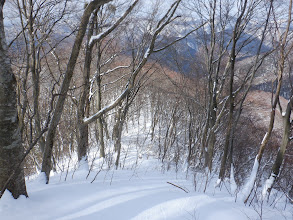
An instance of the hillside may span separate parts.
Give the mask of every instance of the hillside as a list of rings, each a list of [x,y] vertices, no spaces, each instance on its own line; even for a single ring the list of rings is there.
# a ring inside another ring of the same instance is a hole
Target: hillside
[[[0,170],[0,220],[37,219],[82,219],[109,220],[116,219],[237,220],[256,219],[263,220],[293,220],[293,87],[291,82],[293,66],[293,32],[292,25],[293,1],[258,1],[238,0],[232,1],[130,0],[35,0],[31,1],[0,1],[0,64]]]
[[[186,176],[185,172],[180,171],[176,172],[172,169],[168,172],[164,171],[160,162],[152,156],[150,151],[137,152],[133,146],[128,150],[129,144],[133,142],[134,134],[137,128],[133,128],[123,139],[123,152],[127,152],[128,156],[124,162],[123,169],[109,169],[105,166],[101,171],[101,160],[96,160],[95,167],[86,180],[88,171],[81,169],[74,172],[54,173],[48,186],[44,184],[40,176],[26,182],[30,198],[21,198],[15,201],[6,191],[0,202],[1,219],[9,220],[28,219],[47,220],[56,219],[60,220],[79,219],[94,220],[98,219],[109,220],[117,219],[126,220],[180,220],[184,219],[197,220],[232,220],[263,219],[272,220],[291,219],[293,211],[292,206],[286,206],[285,198],[281,197],[273,207],[265,204],[260,207],[256,202],[246,206],[232,195],[228,185],[221,189],[213,187],[212,180],[206,193],[201,192],[205,182],[205,177],[196,176],[195,180],[192,174]]]
[[[248,95],[244,105],[243,115],[244,117],[249,116],[255,127],[262,128],[267,128],[269,124],[271,110],[272,94],[268,92],[257,90],[253,91],[251,91]],[[276,110],[276,114],[274,124],[274,131],[278,136],[282,136],[283,125],[282,112],[281,114],[280,109],[279,106]],[[280,102],[282,109],[282,111],[284,111],[288,102],[288,100],[287,100],[282,97],[280,97]]]

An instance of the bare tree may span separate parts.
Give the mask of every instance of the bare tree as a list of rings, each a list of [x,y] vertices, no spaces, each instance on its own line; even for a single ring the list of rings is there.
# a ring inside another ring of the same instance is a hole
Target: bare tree
[[[292,104],[293,100],[292,93],[292,89],[291,92],[291,96],[288,102],[284,113],[282,113],[283,119],[283,135],[279,150],[273,166],[271,172],[271,173],[264,186],[262,194],[263,199],[270,193],[275,182],[280,172],[280,169],[284,159],[284,155],[286,151],[290,138],[291,120]],[[289,46],[289,49],[285,50],[286,39],[289,32],[291,22],[292,12],[292,0],[291,0],[289,6],[288,19],[287,23],[287,27],[283,41],[280,46],[281,46],[281,49],[279,62],[278,83],[278,87],[282,82],[282,77],[284,69],[284,63],[288,56],[291,51],[293,45],[292,42]],[[279,103],[279,100],[276,101]]]
[[[58,26],[68,14],[68,0],[50,1],[45,3],[42,1],[20,1],[18,0],[10,3],[10,7],[17,10],[20,22],[19,27],[15,26],[21,30],[9,44],[12,49],[19,47],[22,55],[13,60],[14,68],[17,76],[18,84],[18,104],[20,121],[23,138],[23,142],[30,146],[36,137],[39,137],[42,132],[44,124],[42,122],[49,112],[51,107],[46,108],[39,108],[44,105],[44,99],[40,97],[41,92],[43,93],[46,86],[44,82],[44,78],[51,78],[52,72],[48,71],[52,69],[52,66],[56,66],[56,62],[48,62],[49,54],[53,54],[57,57],[55,50],[56,45],[61,43],[63,39],[59,40],[54,40],[54,35]],[[38,148],[34,149],[30,155],[36,163],[39,170],[41,169],[40,163],[41,155],[44,151],[45,145],[45,139],[43,136],[39,138]],[[51,84],[47,89],[50,93],[44,95],[50,99],[50,95],[56,86],[52,86],[52,91],[50,91]]]
[[[282,85],[283,78],[285,66],[285,62],[292,48],[292,44],[288,45],[288,38],[290,31],[291,18],[292,8],[292,0],[290,0],[288,13],[287,26],[284,32],[280,34],[275,15],[274,17],[274,21],[277,28],[278,34],[279,39],[278,39],[280,50],[278,61],[277,78],[277,86],[275,94],[273,96],[271,109],[270,118],[268,129],[260,145],[259,151],[256,157],[251,174],[249,180],[244,188],[244,195],[243,199],[246,204],[252,191],[254,186],[259,168],[259,165],[263,156],[264,150],[267,145],[272,133],[274,126],[276,108],[279,102],[280,93]],[[286,149],[287,143],[288,127],[287,129],[288,124],[285,122],[284,126],[285,132],[284,130],[282,145],[282,149],[279,154],[276,164],[274,167],[274,172],[279,173],[279,164],[282,160],[283,154],[282,152]],[[268,183],[264,190],[264,195],[271,187]],[[273,173],[270,181],[273,183],[276,177]],[[287,110],[290,111],[292,108],[287,106]],[[289,111],[286,117],[288,117]]]
[[[103,40],[116,29],[127,16],[133,9],[138,2],[138,0],[136,0],[131,5],[120,18],[115,21],[110,27],[103,31],[99,28],[97,26],[101,26],[105,24],[100,22],[96,26],[96,35],[94,35],[94,22],[98,23],[97,16],[98,10],[93,13],[88,33],[88,38],[87,42],[85,59],[84,66],[84,90],[81,97],[79,105],[78,122],[79,137],[78,150],[78,157],[79,161],[83,159],[83,157],[86,162],[88,143],[88,124],[83,123],[83,118],[88,116],[89,101],[91,88],[90,81],[90,76],[92,56],[94,46],[97,45],[97,63],[96,68],[95,75],[92,79],[96,79],[97,85],[97,106],[98,110],[101,110],[101,77],[102,73],[101,72],[102,60],[101,55],[102,57],[101,45]],[[105,154],[103,138],[103,131],[102,118],[97,118],[99,136],[100,146],[100,156],[105,158]],[[87,116],[85,113],[87,108]],[[103,11],[102,7],[99,8]],[[103,12],[100,13],[103,14]]]
[[[46,177],[46,183],[50,182],[49,181],[50,172],[52,168],[52,164],[51,160],[54,140],[56,130],[60,120],[67,94],[73,74],[77,59],[80,51],[81,45],[87,29],[87,25],[89,21],[91,15],[94,10],[98,7],[107,3],[112,0],[93,0],[87,5],[81,18],[78,31],[76,36],[74,42],[69,60],[67,66],[64,79],[62,83],[57,102],[53,112],[52,119],[48,131],[46,138],[45,150],[43,156],[42,169],[42,173],[44,173]]]

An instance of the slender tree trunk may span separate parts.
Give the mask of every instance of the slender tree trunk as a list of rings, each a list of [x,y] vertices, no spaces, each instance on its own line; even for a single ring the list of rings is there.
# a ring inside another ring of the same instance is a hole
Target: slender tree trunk
[[[282,162],[283,162],[284,154],[288,145],[289,141],[290,129],[291,126],[290,119],[292,109],[291,104],[292,106],[292,97],[290,102],[289,102],[287,106],[286,113],[283,120],[284,120],[284,128],[282,142],[276,159],[274,165],[272,169],[272,173],[276,176],[278,176]]]
[[[118,107],[118,111],[116,112],[115,119],[116,122],[113,129],[113,133],[114,147],[116,153],[117,151],[117,155],[115,163],[116,170],[118,167],[120,158],[121,148],[121,142],[122,132],[124,120],[124,113],[122,109],[122,103],[120,103]]]
[[[192,117],[192,113],[190,109],[191,108],[187,108],[189,109],[189,118],[188,135],[188,158],[187,156],[188,168],[189,168],[191,163],[191,159],[193,154],[193,147],[194,143],[193,132]]]
[[[229,91],[229,107],[228,122],[225,140],[224,151],[221,161],[221,165],[219,174],[219,178],[221,181],[224,179],[226,170],[227,167],[231,167],[230,164],[227,166],[227,163],[229,151],[230,150],[231,163],[232,159],[233,139],[235,125],[234,122],[235,96],[234,89],[235,65],[237,54],[236,49],[237,51],[237,43],[243,31],[242,28],[243,22],[245,22],[245,16],[247,12],[248,3],[248,1],[246,0],[244,2],[243,0],[243,5],[241,6],[241,10],[239,15],[234,26],[233,34],[232,39],[232,45],[230,57],[230,64],[231,64],[230,68]]]
[[[215,26],[215,20],[216,12],[217,0],[214,0],[211,4],[210,25],[211,32],[210,45],[210,51],[207,46],[206,51],[208,55],[207,65],[208,77],[208,89],[209,95],[208,110],[206,122],[206,126],[204,134],[204,139],[205,139],[204,143],[205,159],[205,167],[209,167],[208,168],[211,173],[212,167],[212,161],[214,152],[215,136],[214,130],[211,128],[215,125],[216,117],[216,93],[215,95],[217,84],[217,74],[215,74],[215,69],[213,63],[214,58],[215,54],[216,39]]]
[[[22,166],[16,169],[23,156],[24,150],[22,144],[20,129],[18,121],[18,117],[16,91],[16,80],[11,68],[10,61],[7,52],[7,46],[5,36],[3,18],[3,12],[4,0],[0,0],[0,190],[4,186],[12,173],[15,172],[15,174],[7,186],[7,188],[12,194],[14,198],[18,198],[21,194],[27,196],[24,175],[24,171]]]
[[[207,155],[206,168],[207,166],[210,172],[212,171],[212,164],[214,152],[214,147],[216,139],[215,133],[213,129],[211,129],[215,126],[216,120],[216,101],[213,95],[213,100],[211,104],[210,111],[209,123],[210,133],[208,136],[208,140]]]
[[[231,58],[231,69],[229,87],[229,107],[228,122],[225,140],[224,151],[222,156],[220,170],[219,174],[219,178],[222,182],[223,178],[224,180],[226,168],[227,158],[229,151],[229,149],[232,149],[232,144],[233,134],[232,129],[233,131],[234,116],[233,118],[234,110],[234,100],[233,87],[234,81],[235,61],[236,57],[235,53],[237,40],[234,37],[234,41],[232,49]],[[233,31],[236,32],[236,31],[237,30]],[[231,151],[230,154],[232,153]]]
[[[267,181],[266,181],[265,185],[263,189],[263,199],[266,197],[267,193],[270,193],[275,181],[279,174],[281,166],[283,162],[284,155],[288,145],[289,141],[290,132],[291,124],[290,122],[291,118],[292,105],[293,97],[291,97],[291,98],[287,105],[285,115],[283,118],[283,126],[284,126],[282,142],[277,155],[276,159],[272,168],[271,174]]]
[[[120,158],[121,150],[121,143],[122,133],[124,121],[122,118],[119,123],[118,128],[115,139],[114,146],[115,144],[115,149],[117,149],[117,155],[115,163],[116,170],[118,167]]]
[[[101,86],[102,81],[100,65],[101,63],[101,52],[100,45],[101,47],[100,43],[98,46],[97,57],[98,55],[97,66],[97,105],[97,109],[99,112],[102,108],[102,93],[101,89],[102,85]],[[100,151],[100,157],[105,157],[105,152],[104,135],[103,122],[102,117],[104,116],[102,116],[97,119],[98,135],[99,135]]]
[[[36,51],[36,44],[34,34],[35,31],[34,28],[33,3],[32,0],[30,0],[29,2],[28,11],[29,9],[28,18],[28,25],[29,47],[29,68],[32,75],[33,91],[33,114],[35,126],[36,136],[37,137],[40,135],[41,131],[41,122],[39,110],[39,96],[40,92],[39,77],[39,71],[38,66],[39,62],[38,51]],[[40,148],[43,153],[44,151],[45,145],[45,141],[43,136],[42,136],[39,141]],[[33,137],[30,138],[33,139]]]
[[[227,155],[228,157],[230,143],[232,144],[231,140],[232,138],[232,134],[233,118],[233,112],[232,112],[228,114],[230,115],[229,116],[227,129],[225,141],[224,150],[221,160],[221,163],[219,175],[219,179],[222,181],[224,179],[225,175],[227,159]]]
[[[222,181],[224,179],[225,175],[227,159],[229,148],[231,149],[232,141],[232,128],[233,128],[234,100],[233,87],[234,81],[235,61],[236,57],[235,53],[237,40],[236,38],[236,34],[237,30],[234,30],[234,34],[233,45],[231,53],[231,65],[229,87],[229,109],[228,122],[225,140],[224,151],[223,155],[222,156],[220,170],[219,175],[219,179]]]
[[[89,100],[90,82],[90,74],[92,58],[92,51],[93,47],[88,44],[93,33],[94,24],[96,16],[92,16],[91,21],[90,19],[89,29],[87,37],[87,43],[85,51],[85,58],[83,72],[83,90],[79,100],[77,116],[77,121],[78,121],[77,125],[78,133],[78,160],[79,162],[83,160],[83,162],[87,162],[88,137],[88,125],[83,123],[83,120],[86,115],[86,110],[89,110],[89,103],[88,98]]]
[[[112,139],[114,142],[114,148],[115,152],[118,152],[119,148],[119,143],[122,142],[118,140],[120,135],[119,133],[120,129],[122,109],[121,110],[122,106],[122,104],[121,102],[118,106],[118,109],[115,115],[115,124],[113,128]]]
[[[119,106],[119,109],[117,113],[116,118],[115,131],[113,131],[114,136],[115,134],[114,141],[114,148],[117,153],[117,157],[115,162],[116,170],[118,167],[120,158],[121,150],[121,141],[123,128],[129,108],[135,97],[139,89],[140,88],[136,88],[136,92],[132,93],[133,96],[131,97],[127,96],[123,110],[122,107],[122,102]]]
[[[158,122],[158,113],[159,99],[157,102],[153,101],[155,102],[155,106],[152,106],[152,118],[151,133],[151,141],[153,141],[155,136],[155,129]]]

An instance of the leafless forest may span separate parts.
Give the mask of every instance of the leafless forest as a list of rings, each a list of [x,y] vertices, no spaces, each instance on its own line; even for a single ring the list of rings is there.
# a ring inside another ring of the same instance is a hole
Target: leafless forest
[[[186,173],[206,176],[206,184],[216,176],[218,188],[230,182],[237,182],[237,192],[243,191],[244,202],[269,196],[272,188],[279,190],[292,202],[293,198],[293,173],[292,116],[293,89],[292,85],[293,51],[292,0],[191,0],[157,1],[135,0],[131,1],[105,0],[78,1],[74,0],[1,0],[1,27],[0,66],[0,185],[1,195],[9,188],[15,198],[27,194],[23,178],[39,173],[45,176],[45,182],[49,184],[51,171],[66,172],[73,163],[76,170],[81,163],[88,163],[90,172],[93,155],[97,158],[103,158],[110,168],[123,169],[121,142],[125,133],[134,124],[143,123],[147,128],[140,134],[152,140],[146,144],[138,138],[136,145],[140,152],[148,151],[161,162],[164,169],[186,169]],[[18,137],[17,147],[12,147],[14,137]],[[14,79],[9,81],[7,72]]]

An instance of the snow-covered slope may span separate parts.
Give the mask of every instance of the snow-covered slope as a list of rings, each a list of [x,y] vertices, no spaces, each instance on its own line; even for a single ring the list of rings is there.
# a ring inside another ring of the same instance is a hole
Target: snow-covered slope
[[[64,176],[58,175],[53,176],[49,185],[45,185],[40,182],[39,178],[28,182],[28,186],[29,198],[21,198],[15,201],[7,191],[0,201],[0,212],[1,220],[35,219],[39,220],[48,219],[48,220],[55,219],[63,220],[68,219],[91,219],[112,220],[117,219],[121,220],[136,219],[175,219],[180,220],[184,219],[219,220],[234,220],[259,219],[259,213],[263,212],[263,219],[292,219],[292,207],[289,207],[285,210],[274,209],[265,205],[263,207],[253,206],[246,206],[240,201],[235,202],[235,198],[228,193],[224,188],[220,191],[212,187],[208,191],[213,193],[203,193],[194,191],[193,178],[189,179],[182,173],[168,172],[163,172],[158,170],[160,166],[156,159],[147,159],[144,155],[139,159],[135,169],[115,170],[105,170],[100,172],[95,181],[91,183],[98,170],[91,173],[87,180],[85,178],[87,171],[83,170],[76,171],[72,180],[72,172],[68,177],[65,183]],[[169,183],[179,186],[186,190],[188,193],[170,184]],[[200,185],[200,179],[197,179],[197,185]]]
[[[184,166],[180,167],[178,172],[173,171],[172,164],[164,164],[155,157],[152,151],[153,146],[147,131],[150,127],[150,123],[145,123],[142,117],[138,125],[130,123],[123,135],[122,144],[121,165],[117,170],[109,167],[109,161],[104,161],[99,158],[93,159],[97,149],[93,148],[89,155],[89,166],[81,165],[78,170],[67,171],[56,173],[50,178],[50,182],[47,186],[41,176],[26,181],[29,198],[22,197],[17,200],[13,199],[7,190],[0,201],[0,220],[66,220],[73,219],[96,220],[128,220],[132,219],[167,220],[239,220],[256,219],[277,220],[285,219],[289,220],[293,219],[293,206],[285,203],[286,197],[281,193],[270,196],[277,201],[271,203],[255,203],[244,205],[241,199],[231,193],[231,185],[224,181],[222,188],[214,188],[215,179],[211,177],[206,181],[206,175],[190,171],[186,174]],[[94,168],[88,176],[88,168],[92,165],[94,159]],[[67,161],[73,169],[74,165],[74,159]],[[116,155],[112,153],[113,160]],[[202,192],[207,185],[205,193]],[[111,149],[106,153],[111,154]]]

